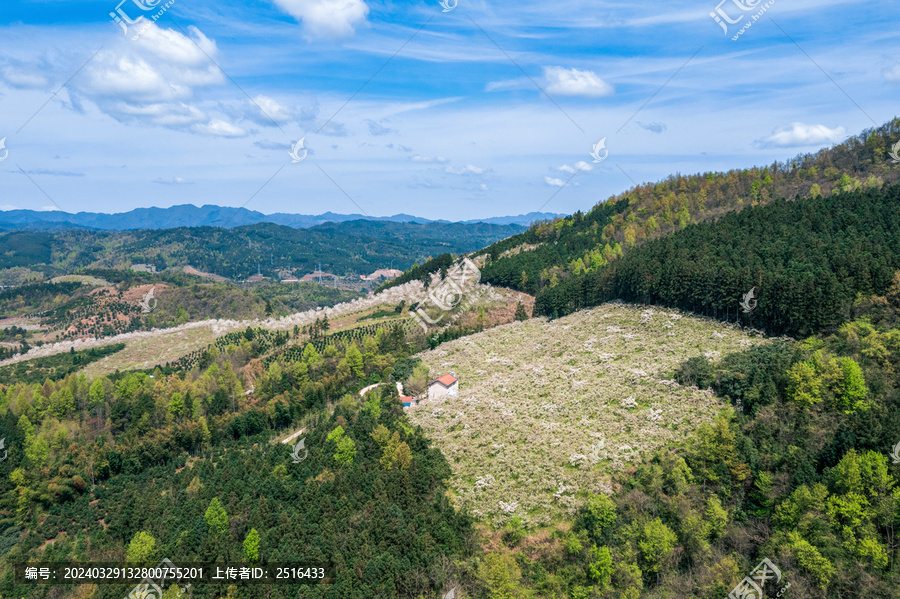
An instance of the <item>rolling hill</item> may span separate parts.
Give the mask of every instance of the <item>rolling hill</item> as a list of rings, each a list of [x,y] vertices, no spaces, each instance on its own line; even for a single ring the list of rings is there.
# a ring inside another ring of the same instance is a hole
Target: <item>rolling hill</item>
[[[900,119],[896,118],[882,126],[865,131],[829,148],[762,167],[687,175],[675,174],[660,182],[642,184],[598,204],[590,211],[534,225],[528,231],[496,243],[478,253],[484,262],[483,277],[486,282],[536,294],[566,278],[596,271],[631,249],[654,239],[663,238],[690,225],[716,220],[724,215],[753,207],[764,206],[779,199],[792,200],[799,197],[828,197],[868,190],[877,190],[900,181],[900,168],[889,152],[900,134]]]
[[[187,204],[161,208],[156,207],[135,209],[127,212],[110,214],[89,212],[69,213],[61,211],[10,210],[0,211],[0,229],[28,229],[32,230],[63,229],[116,230],[164,229],[192,227],[213,227],[232,228],[261,223],[269,223],[295,228],[308,228],[327,223],[338,223],[357,220],[425,224],[432,222],[449,223],[449,221],[435,221],[406,214],[398,214],[386,217],[374,217],[358,214],[345,215],[328,212],[317,215],[308,215],[284,213],[265,214],[247,209],[208,205],[198,206]],[[462,221],[462,224],[515,224],[526,227],[536,221],[561,216],[554,213],[532,213],[515,216],[492,217]]]
[[[229,229],[206,227],[121,232],[65,231],[54,233],[21,231],[0,234],[0,241],[8,250],[0,256],[0,277],[4,276],[3,269],[28,269],[31,273],[70,274],[80,269],[127,267],[131,263],[152,264],[158,271],[187,266],[232,279],[246,279],[260,271],[266,277],[279,278],[279,272],[292,272],[299,276],[313,272],[321,261],[324,270],[341,276],[367,274],[390,265],[403,269],[430,256],[446,252],[471,252],[495,241],[523,231],[519,225],[426,223],[422,224],[356,220],[342,223],[329,223],[305,229],[263,223]]]

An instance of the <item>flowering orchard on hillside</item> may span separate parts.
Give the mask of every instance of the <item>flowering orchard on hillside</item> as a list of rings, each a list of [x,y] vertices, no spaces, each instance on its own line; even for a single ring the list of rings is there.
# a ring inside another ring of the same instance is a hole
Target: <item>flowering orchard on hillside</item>
[[[459,396],[424,401],[408,410],[412,422],[423,427],[453,468],[452,484],[457,500],[479,517],[499,524],[516,515],[535,524],[547,524],[557,515],[572,514],[586,492],[610,492],[610,475],[669,443],[685,440],[702,422],[711,420],[723,405],[710,392],[682,386],[667,378],[683,360],[705,354],[724,355],[766,341],[748,336],[720,322],[646,307],[611,303],[550,322],[540,318],[517,322],[444,344],[420,355],[435,376],[452,370],[460,379]]]
[[[332,321],[368,310],[384,304],[396,304],[403,300],[408,304],[423,302],[429,295],[421,281],[417,280],[391,288],[377,294],[325,308],[318,308],[277,318],[245,320],[231,320],[221,319],[192,322],[170,328],[131,332],[108,337],[67,340],[32,348],[27,352],[0,362],[0,366],[74,350],[78,351],[123,342],[128,345],[145,342],[150,346],[174,346],[183,337],[202,339],[174,355],[163,356],[159,351],[147,352],[147,360],[142,363],[121,364],[121,368],[148,368],[160,363],[173,362],[192,351],[201,350],[215,338],[230,332],[241,331],[248,327],[272,330],[288,330],[296,326],[302,327],[310,325],[317,319],[325,317]],[[488,285],[476,285],[466,295],[466,304],[489,301],[501,301],[503,290],[498,291]],[[451,324],[455,318],[452,314],[442,324]],[[440,279],[434,276],[431,283],[436,284]]]

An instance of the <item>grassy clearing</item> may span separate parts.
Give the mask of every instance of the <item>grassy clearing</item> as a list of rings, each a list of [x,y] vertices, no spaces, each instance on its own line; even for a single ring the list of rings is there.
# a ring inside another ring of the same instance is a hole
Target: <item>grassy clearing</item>
[[[72,282],[79,282],[83,284],[94,286],[109,286],[111,283],[102,278],[86,275],[63,275],[51,279],[51,283]]]
[[[451,483],[457,501],[479,518],[498,526],[514,515],[532,524],[546,525],[575,510],[585,492],[610,492],[610,475],[669,443],[684,441],[703,422],[712,419],[722,406],[711,393],[683,387],[668,378],[680,362],[700,354],[713,358],[767,341],[749,336],[722,323],[657,308],[611,303],[550,322],[542,318],[517,322],[444,344],[419,356],[435,376],[454,370],[460,378],[459,396],[427,400],[408,410],[411,420],[422,427],[448,459],[453,470]]]
[[[161,331],[152,336],[130,339],[124,349],[89,365],[82,371],[90,379],[94,377],[120,371],[152,368],[157,365],[173,362],[179,358],[197,349],[203,348],[214,341],[220,335],[214,334],[212,325],[182,330]]]

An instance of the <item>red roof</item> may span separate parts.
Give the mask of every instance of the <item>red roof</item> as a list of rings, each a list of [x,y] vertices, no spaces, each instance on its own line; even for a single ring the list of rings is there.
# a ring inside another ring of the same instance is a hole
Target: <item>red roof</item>
[[[449,388],[452,384],[458,381],[458,378],[450,374],[446,374],[430,382],[429,385],[436,383],[440,383],[444,386]]]

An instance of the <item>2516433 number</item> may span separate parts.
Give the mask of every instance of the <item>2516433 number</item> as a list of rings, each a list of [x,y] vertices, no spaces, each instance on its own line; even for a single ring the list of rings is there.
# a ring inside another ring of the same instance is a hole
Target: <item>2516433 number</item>
[[[320,579],[325,577],[325,568],[306,568],[284,567],[278,567],[276,570],[276,579],[295,579],[299,580]]]

